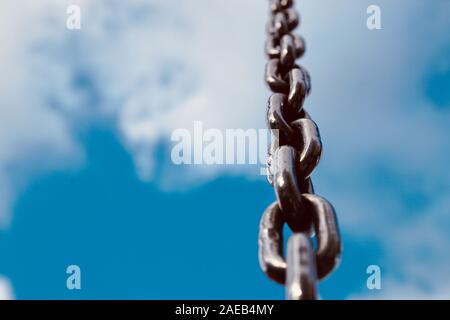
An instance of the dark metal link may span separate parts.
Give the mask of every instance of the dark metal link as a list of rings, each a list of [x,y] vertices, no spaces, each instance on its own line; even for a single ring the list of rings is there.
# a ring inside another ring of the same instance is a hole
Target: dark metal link
[[[288,30],[290,31],[294,29],[298,26],[300,22],[300,18],[297,12],[294,8],[289,8],[285,11],[285,15],[286,17]]]
[[[300,151],[298,165],[298,171],[303,179],[308,178],[311,174],[314,169],[317,165],[320,159],[322,147],[319,130],[316,124],[312,120],[308,119],[298,119],[290,124],[291,128],[295,128],[297,130],[299,139],[296,145]]]
[[[304,78],[304,83],[305,81],[307,95],[309,95],[311,91],[311,80],[309,72],[304,68],[301,66],[297,66],[297,68],[301,70]]]
[[[273,155],[276,151],[281,145],[280,140],[280,130],[274,130],[274,128],[281,128],[277,123],[277,125],[273,124],[274,125],[269,124],[269,128],[272,128],[272,133],[271,142],[268,146],[267,171],[267,179],[270,184],[273,185],[273,175],[272,171]],[[309,142],[301,142],[305,140],[305,139],[302,135],[301,131],[298,131],[297,124],[295,120],[292,124],[288,124],[289,128],[290,126],[294,132],[293,136],[287,137],[287,141],[292,143],[292,144],[300,149],[301,146],[307,146]],[[310,116],[304,108],[298,114],[298,120],[303,119],[312,121]],[[285,126],[287,122],[284,119],[283,111],[278,113],[275,119],[278,117],[283,117],[282,121]],[[310,178],[304,181],[308,181],[312,185]],[[269,98],[269,111],[271,103]],[[268,122],[271,117],[272,116],[268,115]],[[308,188],[301,188],[301,190],[307,190]],[[271,102],[276,105],[278,103]],[[316,136],[319,136],[318,131]],[[307,192],[310,193],[315,193],[313,192]],[[319,141],[320,143],[320,136]],[[310,135],[313,136],[313,134]]]
[[[280,55],[280,52],[279,39],[278,39],[273,36],[268,35],[265,46],[266,48],[266,53],[270,60],[271,59],[278,59]],[[298,47],[295,48],[298,49]]]
[[[284,145],[280,147],[273,156],[272,170],[273,174],[273,184],[279,205],[284,214],[285,220],[293,231],[298,232],[306,232],[310,230],[312,221],[310,215],[305,212],[302,200],[302,193],[298,181],[296,169],[297,152],[293,147]]]
[[[268,111],[267,118],[268,126],[273,130],[278,130],[278,133],[282,133],[284,137],[289,137],[294,135],[294,130],[287,122],[284,115],[285,113],[283,109],[287,100],[287,96],[283,94],[279,93],[275,93],[270,96],[268,106]]]
[[[314,228],[317,239],[317,249],[315,253],[315,257],[317,269],[317,278],[322,279],[325,277],[338,265],[341,253],[341,242],[335,212],[331,204],[322,197],[312,194],[305,193],[301,196],[305,206],[305,212],[312,216]],[[278,202],[274,202],[265,211],[261,219],[259,237],[259,259],[262,270],[272,279],[281,284],[284,284],[286,277],[286,261],[283,256],[283,226],[286,221],[286,217]],[[307,237],[309,233],[298,233]]]
[[[260,222],[258,243],[259,245],[259,261],[261,268],[269,278],[281,284],[285,284],[286,268],[286,263],[283,257],[283,251],[282,247],[283,243],[283,226],[284,224],[283,215],[276,201],[267,208],[262,217]]]
[[[266,51],[267,56],[271,59],[279,59],[281,51],[280,46],[280,40],[273,36],[268,35],[265,45]],[[303,56],[306,48],[305,42],[302,37],[298,35],[286,34],[285,36],[291,37],[294,44],[295,52],[295,58],[294,60]]]
[[[312,119],[308,112],[303,108],[302,109],[299,114],[300,114],[299,118],[303,118],[312,120]]]
[[[301,189],[303,194],[313,194],[315,193],[313,184],[311,179],[310,178],[306,178],[308,179],[303,180],[301,184],[300,189]]]
[[[297,35],[293,35],[295,47],[296,49],[297,58],[301,58],[304,54],[306,50],[306,46],[305,41],[302,36]]]
[[[296,233],[289,238],[287,246],[287,271],[285,288],[286,286],[286,299],[291,300],[313,300],[317,299],[317,274],[315,257],[310,239],[304,234]]]
[[[276,151],[278,149],[279,143],[279,139],[276,137],[272,136],[272,140],[268,147],[267,167],[266,168],[267,180],[271,186],[272,184],[273,186],[273,172],[272,168],[273,164],[273,155]]]
[[[266,83],[268,84],[272,91],[277,92],[284,93],[288,93],[289,91],[289,83],[283,79],[283,78],[280,71],[279,65],[279,60],[277,59],[270,59],[266,65],[266,70],[265,75]]]
[[[284,93],[288,94],[288,103],[295,111],[300,111],[303,105],[305,97],[309,94],[311,87],[309,73],[301,67],[297,66],[290,70],[288,74],[289,82],[283,78],[280,66],[280,60],[276,59],[271,59],[266,65],[266,70],[265,74],[266,82],[273,92]]]
[[[317,271],[319,279],[326,277],[338,264],[340,259],[342,248],[341,240],[339,232],[337,220],[334,208],[327,200],[319,196],[311,194],[303,194],[302,198],[307,211],[312,213],[314,227],[317,239],[317,251],[316,255],[317,265]]]
[[[305,41],[301,36],[293,34],[292,30],[300,24],[299,17],[293,6],[293,0],[270,0],[271,17],[267,27],[268,35],[265,50],[269,59],[265,72],[265,81],[273,93],[269,98],[267,113],[267,123],[273,135],[268,149],[267,168],[267,179],[274,188],[277,200],[267,208],[260,222],[259,242],[259,260],[262,269],[271,279],[286,286],[286,299],[317,299],[317,281],[328,275],[338,264],[342,248],[335,211],[331,204],[323,198],[314,194],[314,189],[310,176],[320,160],[322,149],[319,129],[303,106],[306,98],[311,90],[311,81],[309,73],[294,61],[305,53]],[[285,222],[294,233],[287,244],[286,260],[283,256],[283,226]],[[317,249],[314,253],[311,238],[315,234],[317,241]]]
[[[267,26],[267,30],[270,35],[274,36],[279,39],[280,38],[285,34],[289,33],[289,25],[293,21],[289,22],[288,19],[289,18],[285,12],[276,12],[272,17],[269,22]]]
[[[292,35],[288,34],[286,34],[281,38],[280,43],[280,62],[284,70],[287,70],[292,68],[295,62],[296,57],[297,59],[297,54],[296,49]]]
[[[272,12],[277,12],[288,8],[292,6],[293,2],[292,0],[270,0],[270,8]]]
[[[309,73],[304,69],[300,67],[296,67],[289,72],[289,80],[290,88],[288,98],[288,103],[295,111],[300,111],[303,106],[305,98],[309,93],[311,87],[310,82]]]

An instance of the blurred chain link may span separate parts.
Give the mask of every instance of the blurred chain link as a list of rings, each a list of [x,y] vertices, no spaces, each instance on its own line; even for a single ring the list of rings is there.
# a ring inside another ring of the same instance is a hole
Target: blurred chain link
[[[335,211],[331,204],[322,197],[315,195],[310,175],[319,162],[322,146],[318,127],[303,107],[304,102],[311,89],[311,81],[308,71],[295,62],[305,53],[305,42],[303,38],[292,31],[300,24],[299,16],[293,6],[293,0],[270,0],[270,13],[267,28],[267,39],[265,48],[268,59],[265,72],[265,80],[273,93],[268,100],[267,122],[272,134],[267,166],[267,174],[268,180],[274,188],[277,200],[268,207],[262,216],[259,233],[259,259],[261,267],[268,277],[285,286],[287,299],[301,300],[318,298],[317,283],[331,272],[338,263],[341,253],[341,243]],[[283,227],[286,223],[294,234],[287,240],[287,249],[283,250]],[[312,241],[314,235],[317,240],[314,246]]]

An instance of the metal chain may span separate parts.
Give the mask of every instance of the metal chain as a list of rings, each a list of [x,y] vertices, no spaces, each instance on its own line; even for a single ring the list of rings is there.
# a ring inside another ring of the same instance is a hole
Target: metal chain
[[[319,162],[322,146],[318,127],[303,107],[305,98],[310,92],[311,86],[309,73],[295,61],[305,53],[305,43],[302,37],[291,32],[299,25],[299,17],[293,6],[293,0],[270,0],[270,17],[267,27],[266,53],[269,60],[266,65],[265,80],[273,93],[268,100],[267,120],[272,136],[267,164],[268,172],[268,180],[274,188],[277,200],[266,209],[260,222],[259,241],[259,259],[261,267],[268,277],[286,287],[286,299],[298,300],[317,299],[317,281],[327,276],[335,267],[340,259],[341,243],[335,211],[331,204],[322,197],[315,195],[310,175]],[[287,243],[287,250],[283,249],[283,227],[285,222],[293,232]],[[314,233],[317,242],[314,250],[312,239]],[[286,251],[286,260],[282,254]]]

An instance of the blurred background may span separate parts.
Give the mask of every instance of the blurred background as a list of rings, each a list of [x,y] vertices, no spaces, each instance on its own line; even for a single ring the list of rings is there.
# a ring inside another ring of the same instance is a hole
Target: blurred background
[[[284,289],[266,278],[259,268],[257,254],[258,223],[264,209],[276,198],[256,165],[176,166],[170,160],[171,132],[177,128],[191,129],[197,119],[210,128],[265,128],[266,103],[269,93],[263,82],[265,26],[268,14],[268,1],[252,0],[128,0],[2,0],[0,7],[0,298],[29,299],[284,299]],[[337,271],[319,285],[324,299],[433,299],[450,298],[450,172],[448,168],[450,152],[450,0],[396,0],[304,0],[295,2],[302,18],[299,32],[306,38],[307,52],[301,62],[312,76],[312,93],[304,105],[320,127],[324,148],[322,159],[313,176],[317,193],[329,199],[336,209],[344,242],[343,259]],[[66,267],[73,264],[81,267],[81,290],[66,289]],[[369,290],[366,285],[368,265],[380,265],[382,290]],[[381,8],[381,30],[367,29],[367,6],[374,4]],[[81,7],[81,30],[69,30],[66,26],[68,5]]]

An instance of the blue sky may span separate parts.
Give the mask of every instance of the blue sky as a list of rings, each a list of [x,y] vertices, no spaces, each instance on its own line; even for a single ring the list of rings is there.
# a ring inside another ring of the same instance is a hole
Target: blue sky
[[[273,198],[273,190],[263,181],[252,182],[240,177],[222,177],[186,192],[163,192],[153,185],[143,183],[136,177],[130,157],[107,127],[86,131],[81,138],[87,153],[86,165],[78,170],[49,174],[39,177],[24,191],[14,210],[14,225],[1,236],[2,253],[0,272],[10,277],[18,298],[70,299],[75,298],[148,298],[201,299],[216,298],[279,299],[283,297],[282,287],[268,281],[259,269],[257,258],[257,225],[268,200]],[[323,283],[322,297],[327,298],[345,298],[349,290],[356,290],[365,280],[364,266],[380,261],[380,250],[374,242],[356,243],[344,233],[346,248],[342,265],[335,275]],[[65,268],[73,263],[79,265],[82,271],[82,291],[68,291],[65,286]]]
[[[194,0],[190,2],[162,1],[44,1],[7,1],[2,4],[0,40],[0,68],[5,71],[0,80],[0,263],[0,297],[31,298],[244,298],[283,299],[283,288],[267,280],[257,265],[257,227],[262,213],[275,196],[256,166],[174,166],[170,161],[170,133],[177,128],[192,129],[194,121],[201,120],[208,128],[264,128],[265,103],[269,94],[262,81],[264,28],[267,7],[258,2]],[[312,93],[305,106],[319,125],[324,145],[323,157],[314,175],[316,192],[330,200],[336,208],[345,244],[342,263],[332,276],[321,283],[321,297],[328,299],[367,298],[444,298],[450,296],[450,277],[448,273],[450,237],[449,117],[450,97],[449,1],[341,1],[303,1],[298,7],[302,14],[301,34],[307,39],[307,54],[302,62],[312,75]],[[76,2],[82,7],[82,30],[70,31],[65,28],[65,7]],[[376,2],[382,9],[382,30],[370,31],[366,28],[366,6]],[[82,291],[67,291],[65,268],[70,264],[82,267]],[[366,289],[366,268],[373,263],[382,268],[382,290],[374,292]]]

